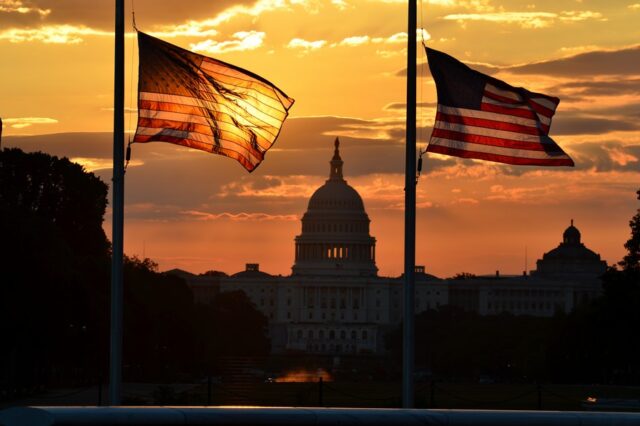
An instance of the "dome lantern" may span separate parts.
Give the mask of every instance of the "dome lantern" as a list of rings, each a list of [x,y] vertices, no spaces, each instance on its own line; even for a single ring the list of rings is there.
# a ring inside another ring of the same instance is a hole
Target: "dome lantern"
[[[333,180],[344,180],[342,170],[343,162],[340,156],[339,149],[339,145],[340,143],[338,138],[336,137],[334,144],[335,148],[334,151],[334,155],[330,163],[331,164],[330,179]]]
[[[573,245],[581,245],[581,235],[579,231],[573,224],[573,219],[571,219],[571,225],[564,231],[563,236],[563,240],[564,244]]]

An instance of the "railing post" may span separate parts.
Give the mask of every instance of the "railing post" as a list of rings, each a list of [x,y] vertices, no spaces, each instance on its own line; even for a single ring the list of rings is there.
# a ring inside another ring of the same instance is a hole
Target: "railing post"
[[[212,399],[212,377],[209,375],[207,378],[207,404],[208,406],[211,405]]]
[[[542,388],[541,384],[537,383],[537,410],[542,410]]]
[[[435,381],[432,379],[430,383],[430,401],[429,408],[434,409],[435,407]]]
[[[98,397],[97,406],[101,406],[102,404],[102,381],[103,383],[102,377],[99,377],[98,384]]]
[[[322,376],[319,377],[318,388],[318,403],[321,408],[323,405],[323,380]]]

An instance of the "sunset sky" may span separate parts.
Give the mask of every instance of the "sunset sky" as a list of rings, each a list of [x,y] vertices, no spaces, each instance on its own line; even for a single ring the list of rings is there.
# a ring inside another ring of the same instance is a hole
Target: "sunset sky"
[[[377,262],[381,275],[398,276],[403,268],[404,111],[406,60],[406,2],[397,0],[135,0],[137,28],[185,48],[246,68],[270,80],[296,101],[278,139],[263,163],[250,175],[234,160],[164,143],[136,144],[126,176],[125,253],[153,258],[163,271],[176,267],[197,273],[213,269],[233,273],[243,269],[245,263],[260,263],[262,271],[288,276],[294,259],[294,237],[300,233],[300,219],[314,190],[327,180],[335,135],[340,137],[345,179],[362,194],[377,244]],[[577,163],[575,168],[516,167],[428,154],[417,190],[417,263],[442,278],[459,272],[521,274],[527,249],[529,270],[543,253],[557,246],[571,218],[582,233],[584,243],[611,264],[621,259],[629,232],[628,222],[639,206],[634,193],[640,184],[640,6],[637,0],[426,0],[419,3],[418,25],[423,27],[426,43],[513,85],[559,97],[561,102],[549,133]],[[0,0],[0,115],[4,122],[2,145],[66,156],[111,182],[113,108],[113,0]],[[425,64],[425,52],[419,47],[419,146],[424,148],[434,119],[435,87]],[[129,132],[136,130],[137,54],[128,1],[126,59],[127,126]],[[105,231],[110,235],[110,211],[106,212]]]

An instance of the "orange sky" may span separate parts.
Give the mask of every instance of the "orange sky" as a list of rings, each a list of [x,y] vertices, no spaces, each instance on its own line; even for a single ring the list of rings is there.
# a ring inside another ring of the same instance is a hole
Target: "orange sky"
[[[137,27],[178,45],[252,70],[275,83],[296,101],[280,137],[262,165],[250,175],[232,160],[162,143],[136,145],[126,179],[125,253],[150,256],[164,269],[178,267],[195,272],[216,269],[232,273],[255,261],[267,272],[289,274],[293,259],[293,239],[300,231],[300,219],[310,195],[327,178],[334,136],[341,136],[346,180],[362,194],[378,244],[378,265],[382,275],[399,275],[403,268],[403,205],[406,2],[391,0],[249,0],[243,1],[135,0]],[[640,3],[629,1],[558,0],[554,1],[432,0],[420,3],[420,18],[428,44],[503,80],[562,98],[550,135],[576,160],[576,169],[517,167],[429,155],[418,188],[417,233],[417,262],[436,275],[447,276],[463,271],[478,273],[522,273],[527,249],[529,270],[535,267],[535,260],[559,243],[562,232],[573,217],[586,244],[611,264],[621,259],[629,232],[628,221],[638,208],[634,193],[640,186]],[[4,145],[68,156],[109,182],[112,126],[113,14],[111,1],[57,0],[0,0],[0,114],[4,122]],[[426,142],[434,114],[435,91],[429,72],[421,65],[419,91],[420,146]],[[135,38],[127,37],[127,106],[136,107],[130,98],[136,83]],[[133,130],[136,115],[127,115],[127,128]],[[109,214],[104,228],[110,233]]]

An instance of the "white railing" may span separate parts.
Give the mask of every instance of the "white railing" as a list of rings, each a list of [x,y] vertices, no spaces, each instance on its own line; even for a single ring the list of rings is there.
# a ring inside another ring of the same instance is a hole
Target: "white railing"
[[[496,426],[635,426],[640,425],[640,413],[600,412],[518,411],[462,410],[327,408],[274,408],[252,407],[17,407],[0,411],[0,426],[90,426],[94,425],[107,426],[111,425],[142,426],[160,425],[273,426],[314,426],[318,425],[365,426],[399,425]]]

